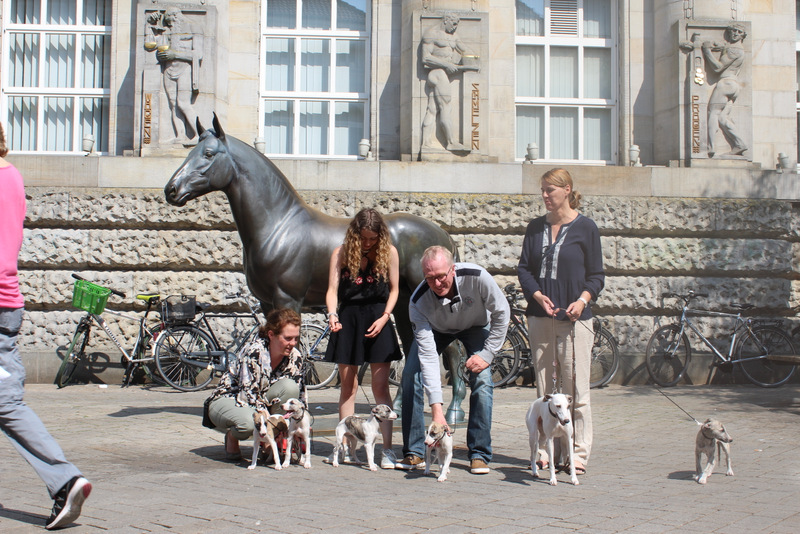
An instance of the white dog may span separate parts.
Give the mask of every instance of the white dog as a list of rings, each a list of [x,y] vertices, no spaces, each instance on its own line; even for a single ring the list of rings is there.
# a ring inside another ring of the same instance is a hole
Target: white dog
[[[426,458],[425,475],[430,474],[431,469],[432,457],[436,459],[440,466],[440,472],[437,481],[442,482],[446,480],[450,470],[449,466],[452,460],[453,454],[453,439],[451,434],[446,426],[439,423],[433,422],[429,427],[425,437],[426,453]]]
[[[529,433],[529,440],[531,452],[531,467],[534,477],[538,477],[537,455],[540,434],[545,437],[547,453],[549,457],[550,476],[549,485],[557,485],[554,454],[554,441],[557,437],[562,439],[562,451],[566,446],[570,471],[570,478],[573,485],[579,485],[573,455],[574,435],[570,412],[572,397],[564,394],[551,394],[538,399],[531,404],[526,416],[526,423]]]
[[[276,440],[282,435],[286,435],[288,428],[286,421],[282,415],[271,415],[267,409],[254,411],[253,418],[254,419],[253,450],[252,460],[248,469],[251,470],[255,469],[262,444],[268,444],[272,447],[273,458],[275,463],[274,467],[277,471],[282,469]]]
[[[357,461],[356,447],[359,441],[364,443],[367,456],[369,469],[376,472],[378,468],[374,461],[374,448],[375,442],[380,434],[380,422],[397,419],[397,415],[390,407],[384,404],[373,407],[369,419],[354,415],[346,417],[338,423],[335,430],[336,440],[333,455],[332,466],[338,467],[341,448],[349,449],[352,458]],[[347,438],[347,445],[343,442]]]
[[[727,467],[726,476],[734,476],[731,464],[730,451],[730,444],[733,440],[727,432],[721,422],[711,419],[707,419],[698,432],[696,439],[695,457],[696,461],[696,473],[695,480],[700,484],[706,484],[707,478],[710,476],[714,469],[717,457],[721,457],[721,452],[725,452]],[[704,468],[701,468],[701,455],[706,454],[707,463]]]
[[[292,453],[292,449],[295,439],[302,439],[305,446],[305,452],[301,454],[300,461],[304,468],[311,468],[311,432],[310,415],[301,401],[295,398],[290,398],[287,402],[282,405],[288,424],[288,442],[287,449],[283,464],[283,468],[289,466]]]

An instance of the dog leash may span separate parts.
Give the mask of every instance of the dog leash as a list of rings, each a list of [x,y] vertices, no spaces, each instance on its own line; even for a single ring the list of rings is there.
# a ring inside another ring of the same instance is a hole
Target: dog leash
[[[669,396],[656,384],[652,384],[655,389],[663,396],[673,404],[699,426],[702,426],[702,424],[686,410],[682,407]],[[627,365],[631,371],[636,371],[628,362],[624,362],[624,359],[619,359]],[[594,332],[588,327],[578,321],[580,325],[588,330]]]

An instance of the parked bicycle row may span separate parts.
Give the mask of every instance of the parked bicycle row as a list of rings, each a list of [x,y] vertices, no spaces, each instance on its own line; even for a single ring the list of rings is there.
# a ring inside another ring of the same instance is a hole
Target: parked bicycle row
[[[240,293],[225,295],[225,300],[239,302],[247,312],[215,312],[192,296],[175,295],[164,298],[159,294],[148,293],[135,296],[146,305],[144,312],[138,314],[121,312],[105,306],[110,295],[125,298],[125,293],[92,283],[74,273],[73,306],[86,312],[79,321],[54,381],[60,388],[68,385],[83,367],[91,367],[94,363],[89,344],[93,330],[99,327],[122,354],[121,361],[125,369],[122,385],[129,385],[139,369],[152,381],[183,391],[195,391],[205,388],[226,370],[229,362],[257,334],[260,324],[260,306]],[[763,387],[780,386],[792,378],[800,361],[792,338],[800,339],[800,325],[788,335],[780,320],[759,320],[742,317],[753,305],[731,304],[738,314],[690,308],[692,301],[708,296],[690,290],[686,294],[664,293],[661,298],[683,301],[680,317],[675,323],[657,328],[648,341],[645,358],[646,369],[653,383],[665,387],[676,385],[684,378],[691,362],[692,348],[687,334],[692,331],[714,356],[714,365],[725,372],[737,367],[750,382]],[[514,284],[508,284],[504,290],[511,309],[511,318],[504,345],[491,364],[494,387],[516,384],[523,372],[533,364],[522,294]],[[324,359],[331,328],[326,322],[313,318],[303,322],[298,346],[305,357],[305,377],[308,390],[337,385],[338,367]],[[591,388],[601,387],[612,381],[620,366],[619,342],[607,327],[607,321],[595,317],[591,367]],[[726,318],[733,324],[726,352],[721,351],[705,336],[692,318],[699,316]],[[123,346],[121,329],[113,330],[104,317],[105,313],[137,325],[137,334],[130,349]],[[391,364],[390,383],[399,386],[404,359]],[[221,322],[228,322],[223,335],[217,332]],[[314,308],[312,318],[324,313],[324,308]],[[363,379],[367,364],[359,370],[359,380]]]

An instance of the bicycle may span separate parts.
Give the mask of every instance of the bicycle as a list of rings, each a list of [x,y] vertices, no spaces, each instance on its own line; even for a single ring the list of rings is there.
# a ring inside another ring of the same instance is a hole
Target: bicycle
[[[526,325],[525,311],[517,304],[524,298],[522,292],[516,288],[515,284],[511,283],[505,286],[504,290],[511,309],[511,317],[503,350],[495,358],[493,362],[493,373],[495,387],[500,387],[515,383],[517,379],[524,369],[533,365],[533,358],[529,343],[529,335]],[[619,365],[619,357],[618,342],[614,336],[606,327],[607,321],[594,316],[593,321],[594,339],[591,355],[590,388],[599,388],[609,383],[617,372]]]
[[[743,312],[755,306],[748,304],[731,304],[731,308],[738,309],[739,313],[732,313],[690,309],[690,303],[695,299],[709,296],[689,290],[687,294],[663,293],[662,298],[674,298],[683,300],[682,313],[676,323],[658,328],[649,339],[646,350],[646,366],[651,379],[657,384],[663,387],[673,386],[680,381],[688,367],[691,357],[691,347],[686,331],[692,330],[712,352],[715,358],[714,365],[724,370],[732,369],[733,365],[738,365],[748,380],[761,387],[776,387],[785,383],[794,375],[798,361],[791,339],[784,331],[773,324],[742,317]],[[728,318],[734,322],[727,354],[723,354],[702,334],[691,318],[692,315],[699,315]]]
[[[324,327],[317,323],[304,321],[301,325],[298,347],[304,357],[304,377],[307,390],[319,389],[332,383],[339,373],[337,364],[324,361],[325,355],[330,334],[330,326],[326,323]],[[389,383],[396,386],[400,386],[405,354],[402,359],[392,362],[389,377]],[[365,363],[360,366],[357,379],[362,382],[369,365]],[[312,307],[313,313],[324,314],[328,311],[326,307]],[[396,329],[393,322],[392,327],[397,335]]]
[[[160,294],[138,294],[136,298],[145,302],[146,308],[143,315],[136,316],[106,308],[107,299],[111,294],[125,299],[125,293],[89,282],[77,274],[71,274],[74,279],[72,305],[87,312],[81,318],[56,375],[54,382],[60,390],[71,382],[81,364],[91,362],[86,352],[94,323],[100,327],[122,353],[122,363],[126,364],[122,387],[128,386],[137,367],[142,366],[147,376],[156,382],[161,382],[161,377],[146,364],[151,364],[155,361],[152,356],[148,356],[154,339],[158,337],[164,325],[161,321],[153,327],[148,326],[147,322],[150,312],[157,308],[160,298]],[[131,321],[138,322],[138,332],[131,351],[126,350],[101,315],[106,313]]]
[[[162,315],[168,325],[157,339],[154,349],[154,357],[159,373],[170,386],[181,391],[198,391],[208,386],[215,376],[221,376],[228,368],[228,364],[248,342],[255,338],[261,323],[258,316],[260,309],[259,304],[253,304],[239,293],[224,296],[226,299],[244,302],[249,309],[249,313],[212,313],[204,311],[209,307],[207,303],[196,303],[195,298],[190,296],[171,296],[164,300]],[[245,331],[232,330],[232,343],[224,349],[208,319],[253,319],[254,325]]]

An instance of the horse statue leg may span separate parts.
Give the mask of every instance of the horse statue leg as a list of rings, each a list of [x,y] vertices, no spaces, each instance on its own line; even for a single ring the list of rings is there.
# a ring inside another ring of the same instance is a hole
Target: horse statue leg
[[[448,360],[452,384],[452,399],[445,415],[446,421],[450,424],[463,423],[465,420],[465,411],[460,407],[466,395],[466,384],[464,380],[465,372],[464,366],[467,358],[464,347],[460,342],[452,342],[445,350],[443,354]]]

